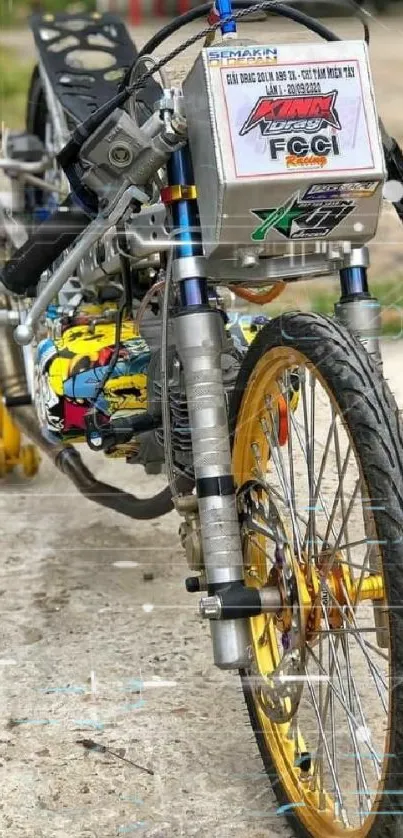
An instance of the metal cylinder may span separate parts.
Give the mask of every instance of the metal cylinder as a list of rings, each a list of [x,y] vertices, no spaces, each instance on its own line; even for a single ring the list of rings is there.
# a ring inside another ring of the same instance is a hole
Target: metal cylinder
[[[23,359],[23,354],[21,349],[15,342],[13,338],[13,332],[14,330],[12,325],[3,325],[0,330],[0,389],[2,393],[11,399],[22,397],[27,395],[27,387]]]
[[[196,312],[180,314],[175,319],[176,344],[183,365],[192,441],[194,467],[199,505],[199,511],[205,571],[208,586],[244,579],[243,560],[238,517],[234,490],[229,488],[223,494],[219,487],[223,485],[220,479],[224,477],[229,487],[231,471],[231,456],[225,393],[222,376],[221,360],[224,338],[224,327],[221,315],[218,311],[200,309]],[[222,668],[237,668],[247,663],[247,652],[249,641],[247,619],[210,622],[215,664]]]
[[[382,364],[379,339],[381,324],[381,307],[377,299],[369,297],[365,298],[357,298],[342,300],[335,305],[335,316],[344,325],[358,338],[365,348],[368,353],[380,367]]]

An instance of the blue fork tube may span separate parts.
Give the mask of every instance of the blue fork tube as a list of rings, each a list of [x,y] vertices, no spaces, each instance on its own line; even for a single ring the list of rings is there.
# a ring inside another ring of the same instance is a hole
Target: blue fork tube
[[[367,272],[366,267],[356,266],[341,269],[340,274],[341,297],[345,298],[357,295],[368,294]]]
[[[174,252],[174,260],[186,257],[194,257],[202,255],[201,237],[197,207],[197,202],[193,200],[180,200],[172,202],[172,210],[173,226],[176,232],[174,237],[180,241]],[[173,153],[168,164],[168,176],[170,185],[187,186],[194,183],[191,161],[188,148],[183,148]],[[196,277],[189,277],[179,283],[179,298],[182,306],[208,305],[207,279]]]

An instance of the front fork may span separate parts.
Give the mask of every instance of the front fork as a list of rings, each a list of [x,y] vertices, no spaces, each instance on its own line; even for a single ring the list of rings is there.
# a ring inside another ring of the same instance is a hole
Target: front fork
[[[179,287],[179,305],[174,314],[175,341],[184,372],[191,435],[204,571],[209,597],[204,600],[204,615],[209,616],[215,664],[223,669],[240,668],[248,664],[250,642],[247,617],[232,618],[217,612],[217,601],[223,601],[222,594],[227,593],[235,614],[235,602],[239,602],[238,614],[271,609],[274,603],[245,601],[248,590],[243,587],[244,578],[242,549],[231,463],[231,455],[225,391],[222,377],[221,358],[225,337],[221,313],[209,307],[207,281],[204,275],[197,204],[188,149],[182,149],[172,155],[169,165],[169,180],[171,187],[173,225],[180,239],[175,249],[172,268],[174,280]],[[363,344],[380,368],[382,363],[379,344],[380,308],[378,301],[369,295],[367,279],[368,253],[366,248],[351,249],[340,272],[341,296],[335,307],[335,315]],[[382,630],[383,614],[379,613],[376,626]],[[376,560],[371,571],[380,573]]]
[[[208,593],[213,597],[216,592],[234,583],[242,584],[244,578],[242,549],[234,485],[232,476],[230,444],[225,392],[221,364],[221,358],[225,337],[223,321],[220,312],[209,307],[207,283],[204,273],[196,199],[190,200],[185,197],[192,193],[193,181],[188,149],[182,149],[172,155],[169,165],[169,179],[173,194],[180,197],[172,202],[173,225],[181,240],[175,248],[172,268],[173,278],[179,289],[179,305],[174,315],[175,343],[183,367],[191,432],[194,468],[205,576]],[[232,619],[210,619],[215,664],[221,668],[241,668],[247,664],[249,644],[248,623],[245,618]]]
[[[366,247],[352,249],[346,256],[344,265],[340,272],[341,297],[335,308],[335,316],[358,338],[380,369],[382,369],[382,364],[379,340],[381,321],[381,308],[379,302],[371,296],[368,289],[367,270],[369,263],[368,251]]]
[[[379,340],[381,321],[381,307],[378,301],[369,294],[367,276],[367,269],[369,265],[368,250],[364,247],[359,249],[352,249],[346,258],[344,266],[340,272],[341,298],[335,306],[335,315],[360,341],[382,372],[382,361]],[[388,619],[387,602],[377,600],[373,606],[378,646],[383,647],[388,646],[387,633]],[[373,543],[377,537],[373,516],[371,512],[371,499],[367,499],[367,504],[363,506],[364,523],[367,538]],[[376,552],[371,551],[369,564],[371,572],[376,575],[382,572],[382,560]]]

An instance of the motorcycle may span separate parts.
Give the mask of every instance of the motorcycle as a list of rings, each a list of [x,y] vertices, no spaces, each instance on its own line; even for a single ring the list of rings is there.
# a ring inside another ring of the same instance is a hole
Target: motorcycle
[[[209,623],[215,665],[239,672],[252,727],[273,789],[296,834],[305,838],[399,836],[401,804],[403,698],[402,691],[403,437],[397,406],[383,376],[379,339],[380,307],[368,288],[368,242],[375,234],[384,193],[403,221],[403,155],[377,116],[366,41],[343,41],[317,20],[283,3],[218,0],[213,9],[208,2],[172,20],[137,53],[122,22],[112,14],[35,15],[30,22],[39,55],[28,97],[26,132],[5,137],[1,168],[10,179],[11,204],[1,208],[3,244],[8,256],[1,276],[0,387],[3,397],[1,424],[3,474],[22,461],[28,475],[36,473],[39,448],[88,499],[137,520],[160,516],[175,508],[181,517],[180,536],[191,574],[185,581],[189,593],[200,592],[199,612]],[[339,274],[341,294],[332,319],[312,312],[286,311],[278,317],[233,310],[235,297],[257,310],[273,301],[289,283]],[[77,444],[143,466],[145,474],[166,473],[167,485],[158,495],[142,499],[96,479],[81,460]],[[318,36],[318,40],[295,44],[256,43],[237,35],[237,22],[261,10],[296,21]],[[165,65],[200,39],[205,43],[179,89],[166,79]],[[152,53],[189,21],[206,18],[208,26],[159,60]],[[28,453],[21,446],[21,432],[30,439]]]

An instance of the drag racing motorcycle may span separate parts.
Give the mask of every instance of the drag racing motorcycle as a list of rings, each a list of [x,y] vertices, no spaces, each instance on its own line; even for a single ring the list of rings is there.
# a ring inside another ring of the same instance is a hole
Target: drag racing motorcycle
[[[191,572],[185,587],[199,596],[200,617],[209,620],[215,665],[239,671],[253,730],[272,786],[297,835],[312,838],[397,838],[400,829],[403,764],[403,624],[403,439],[397,406],[383,378],[379,339],[380,306],[368,290],[368,242],[375,234],[383,195],[388,194],[403,219],[402,153],[377,117],[366,40],[343,41],[316,20],[282,3],[219,0],[214,8],[206,3],[170,22],[137,53],[122,23],[113,15],[37,16],[30,21],[40,57],[29,91],[26,132],[3,137],[2,169],[10,179],[10,204],[2,207],[2,245],[7,258],[2,274],[0,386],[3,396],[1,436],[4,472],[22,459],[27,474],[36,471],[38,447],[90,499],[136,520],[160,516],[175,508],[181,517],[180,535]],[[142,466],[145,474],[164,472],[168,484],[158,495],[141,498],[96,480],[80,458],[78,443],[109,456]],[[332,318],[291,310],[271,319],[266,307],[291,281],[339,276],[341,293]],[[236,25],[250,13],[263,10],[301,23],[317,37],[297,44],[274,44],[269,31],[260,45],[238,35]],[[171,85],[165,71],[169,62],[199,40],[204,42],[180,89]],[[208,17],[204,29],[158,60],[154,52],[187,22]],[[249,307],[240,311],[231,304],[236,297]],[[20,432],[31,441],[21,454]]]

